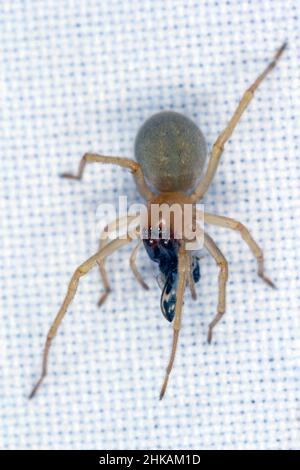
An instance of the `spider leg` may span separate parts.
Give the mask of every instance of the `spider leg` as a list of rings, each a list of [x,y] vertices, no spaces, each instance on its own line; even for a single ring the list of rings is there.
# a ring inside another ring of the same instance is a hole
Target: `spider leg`
[[[186,253],[184,245],[180,244],[178,256],[178,280],[176,294],[176,299],[175,316],[173,326],[173,338],[171,354],[167,368],[166,373],[160,394],[160,401],[164,396],[168,383],[169,377],[172,370],[175,358],[177,348],[179,333],[181,326],[181,321],[183,301],[184,292],[187,278],[188,270],[189,257]]]
[[[244,225],[237,221],[233,219],[226,217],[212,214],[208,213],[204,213],[204,220],[206,223],[231,229],[239,232],[241,236],[244,240],[257,260],[257,270],[258,276],[262,278],[271,288],[276,288],[275,284],[264,274],[264,260],[263,253],[261,249],[252,237],[248,229]]]
[[[147,200],[155,197],[146,184],[142,170],[139,164],[131,159],[123,157],[119,157],[99,155],[98,154],[86,153],[80,161],[78,171],[76,175],[69,173],[63,173],[61,176],[65,178],[79,180],[82,178],[86,164],[89,163],[96,162],[94,163],[112,164],[128,169],[132,172],[134,178],[137,186],[142,196]]]
[[[104,290],[104,291],[100,298],[98,302],[98,306],[101,307],[104,303],[106,300],[108,296],[111,291],[111,289],[106,270],[105,265],[105,260],[103,260],[98,263],[99,267],[99,271],[103,286]]]
[[[143,279],[141,274],[138,270],[137,266],[136,265],[136,260],[137,254],[142,242],[142,240],[139,240],[132,252],[130,258],[130,266],[134,275],[136,279],[139,283],[144,289],[149,290],[149,287]]]
[[[256,90],[260,84],[274,67],[288,44],[284,43],[277,51],[273,59],[262,73],[257,78],[253,84],[247,89],[227,126],[221,133],[214,144],[211,153],[206,172],[203,178],[198,185],[191,196],[194,203],[195,202],[202,198],[210,185],[218,166],[221,156],[223,152],[225,143],[229,140],[234,130],[242,115],[248,106],[252,99]]]
[[[220,320],[225,313],[226,299],[226,284],[228,277],[228,264],[226,259],[221,252],[211,237],[204,231],[204,245],[209,252],[215,260],[220,269],[219,276],[219,292],[218,299],[217,314],[209,325],[208,336],[208,342],[211,343],[213,329]]]
[[[109,241],[109,236],[117,230],[124,226],[127,228],[134,220],[138,221],[138,218],[135,216],[131,216],[127,215],[116,219],[115,221],[107,225],[106,226],[101,233],[100,240],[100,249],[107,245]],[[98,307],[102,306],[111,291],[110,285],[109,283],[105,265],[105,259],[98,261],[100,275],[104,288],[104,292],[100,298],[98,302]]]
[[[85,275],[98,262],[110,255],[123,246],[131,241],[130,235],[125,239],[116,239],[112,241],[97,253],[91,257],[76,269],[70,281],[66,295],[62,304],[48,333],[44,347],[42,367],[41,375],[29,396],[30,399],[33,398],[41,384],[47,373],[49,351],[53,338],[54,338],[67,310],[67,309],[74,297],[81,277]]]

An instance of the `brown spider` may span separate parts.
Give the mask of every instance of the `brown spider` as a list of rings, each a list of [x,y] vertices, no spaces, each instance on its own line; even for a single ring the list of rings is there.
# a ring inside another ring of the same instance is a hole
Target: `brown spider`
[[[181,207],[189,203],[194,209],[193,224],[197,225],[199,213],[195,208],[197,202],[203,198],[216,172],[225,144],[232,134],[240,118],[252,99],[256,89],[273,68],[286,47],[284,43],[276,53],[272,61],[244,94],[227,126],[220,134],[213,146],[204,177],[198,182],[205,163],[206,153],[206,145],[202,133],[192,121],[180,114],[166,111],[154,115],[144,123],[137,136],[135,146],[135,154],[137,162],[127,158],[107,156],[86,153],[81,160],[77,175],[63,174],[63,177],[81,180],[86,164],[92,162],[113,164],[131,170],[139,191],[146,201],[149,209],[156,204],[165,204],[169,207],[176,203]],[[161,233],[161,219],[155,221],[150,220],[150,228],[159,228],[159,236],[155,238],[151,234],[143,240],[147,252],[151,259],[158,263],[165,282],[161,304],[162,310],[167,319],[173,322],[173,339],[171,355],[160,395],[160,400],[164,396],[175,357],[181,323],[182,309],[185,286],[188,282],[193,296],[195,298],[195,284],[200,276],[198,260],[187,248],[187,238],[176,236],[173,222],[168,226],[170,237],[164,238]],[[108,237],[101,237],[100,250],[76,269],[71,279],[66,296],[48,333],[44,349],[42,372],[29,397],[33,397],[47,373],[48,356],[51,343],[66,312],[76,292],[80,278],[98,263],[105,291],[98,304],[102,305],[110,291],[105,268],[105,261],[108,256],[134,239],[133,232],[127,231],[126,237],[108,241]],[[216,315],[209,326],[207,342],[211,342],[213,329],[225,313],[225,291],[228,274],[228,264],[225,258],[210,236],[198,226],[197,236],[202,235],[204,246],[215,260],[220,269],[219,278],[219,295]],[[237,221],[229,218],[204,212],[204,222],[238,231],[256,258],[259,276],[269,285],[274,288],[274,284],[264,273],[264,263],[262,251],[250,234],[247,228]],[[137,280],[145,289],[149,289],[138,271],[135,263],[137,252],[142,242],[141,238],[130,256],[130,265]],[[125,220],[117,219],[114,223],[107,226],[108,235],[115,228],[133,221],[134,217],[128,215]]]

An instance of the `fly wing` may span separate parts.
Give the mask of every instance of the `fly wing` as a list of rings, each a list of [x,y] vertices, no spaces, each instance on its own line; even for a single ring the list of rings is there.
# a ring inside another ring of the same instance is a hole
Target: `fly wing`
[[[161,310],[164,316],[169,322],[173,321],[175,314],[176,298],[177,276],[177,272],[173,271],[169,273],[166,279],[165,284],[162,291],[161,300],[160,305],[161,303]]]
[[[163,290],[165,286],[166,280],[165,276],[161,273],[159,273],[156,277],[156,279],[157,283],[161,290]]]
[[[197,283],[200,279],[200,272],[199,257],[198,257],[194,255],[191,258],[191,271],[194,282]]]

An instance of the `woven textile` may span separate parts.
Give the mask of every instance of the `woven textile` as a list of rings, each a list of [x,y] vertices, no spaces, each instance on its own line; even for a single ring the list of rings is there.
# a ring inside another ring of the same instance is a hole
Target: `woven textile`
[[[1,68],[0,107],[0,204],[1,215],[0,286],[1,331],[0,448],[51,449],[299,449],[300,383],[299,232],[300,228],[299,149],[300,87],[299,1],[293,0],[228,0],[108,0],[18,0],[0,3]],[[181,337],[174,368],[165,399],[160,402],[158,396],[170,352],[172,328],[161,315],[159,304],[160,291],[150,259],[142,249],[137,263],[151,288],[147,293],[138,286],[129,268],[129,246],[114,254],[107,264],[113,292],[100,310],[96,305],[102,291],[97,268],[82,279],[75,299],[71,305],[51,349],[49,374],[34,401],[27,397],[40,372],[42,348],[49,327],[59,307],[74,269],[98,249],[94,218],[100,202],[117,204],[118,195],[126,195],[131,203],[141,201],[129,172],[112,166],[90,165],[81,182],[59,179],[61,171],[76,171],[80,157],[87,151],[132,157],[135,135],[143,121],[159,110],[170,109],[186,114],[203,130],[209,148],[227,123],[243,93],[286,39],[289,45],[278,65],[260,88],[227,145],[217,175],[203,203],[210,212],[231,216],[244,223],[264,250],[267,272],[279,288],[273,291],[257,277],[255,260],[238,234],[216,227],[209,230],[230,263],[226,314],[216,329],[212,344],[206,344],[207,326],[216,312],[218,268],[208,254],[201,261],[201,279],[196,303],[186,294]]]

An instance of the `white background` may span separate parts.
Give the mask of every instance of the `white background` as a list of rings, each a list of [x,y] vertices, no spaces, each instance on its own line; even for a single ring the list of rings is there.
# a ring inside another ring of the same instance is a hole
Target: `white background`
[[[1,64],[0,197],[1,222],[0,279],[1,337],[0,444],[2,448],[143,449],[294,449],[299,448],[299,388],[300,342],[299,297],[299,231],[300,227],[299,154],[300,81],[299,74],[299,1],[275,0],[253,1],[147,0],[17,1],[0,3]],[[160,293],[151,264],[145,252],[140,254],[139,265],[152,290],[144,292],[136,283],[128,266],[129,248],[116,253],[107,263],[114,292],[100,311],[96,304],[102,290],[96,269],[83,279],[51,350],[49,375],[33,402],[26,398],[40,371],[42,349],[46,333],[63,298],[70,277],[76,266],[98,249],[94,226],[96,208],[100,202],[115,203],[119,194],[127,194],[130,202],[140,201],[130,174],[110,166],[89,166],[82,183],[59,179],[59,172],[76,170],[81,155],[87,151],[132,157],[136,132],[145,119],[161,109],[174,109],[192,118],[205,134],[209,148],[230,117],[241,96],[285,39],[290,44],[279,65],[262,85],[227,146],[217,176],[204,201],[209,211],[234,217],[246,224],[265,251],[267,271],[279,288],[273,292],[256,277],[256,264],[248,249],[235,233],[215,228],[210,231],[230,262],[227,313],[217,328],[212,345],[206,343],[207,326],[216,311],[218,270],[209,255],[201,261],[202,276],[196,303],[186,296],[182,334],[175,366],[164,401],[157,401],[171,345],[171,326],[162,317],[159,306]]]

